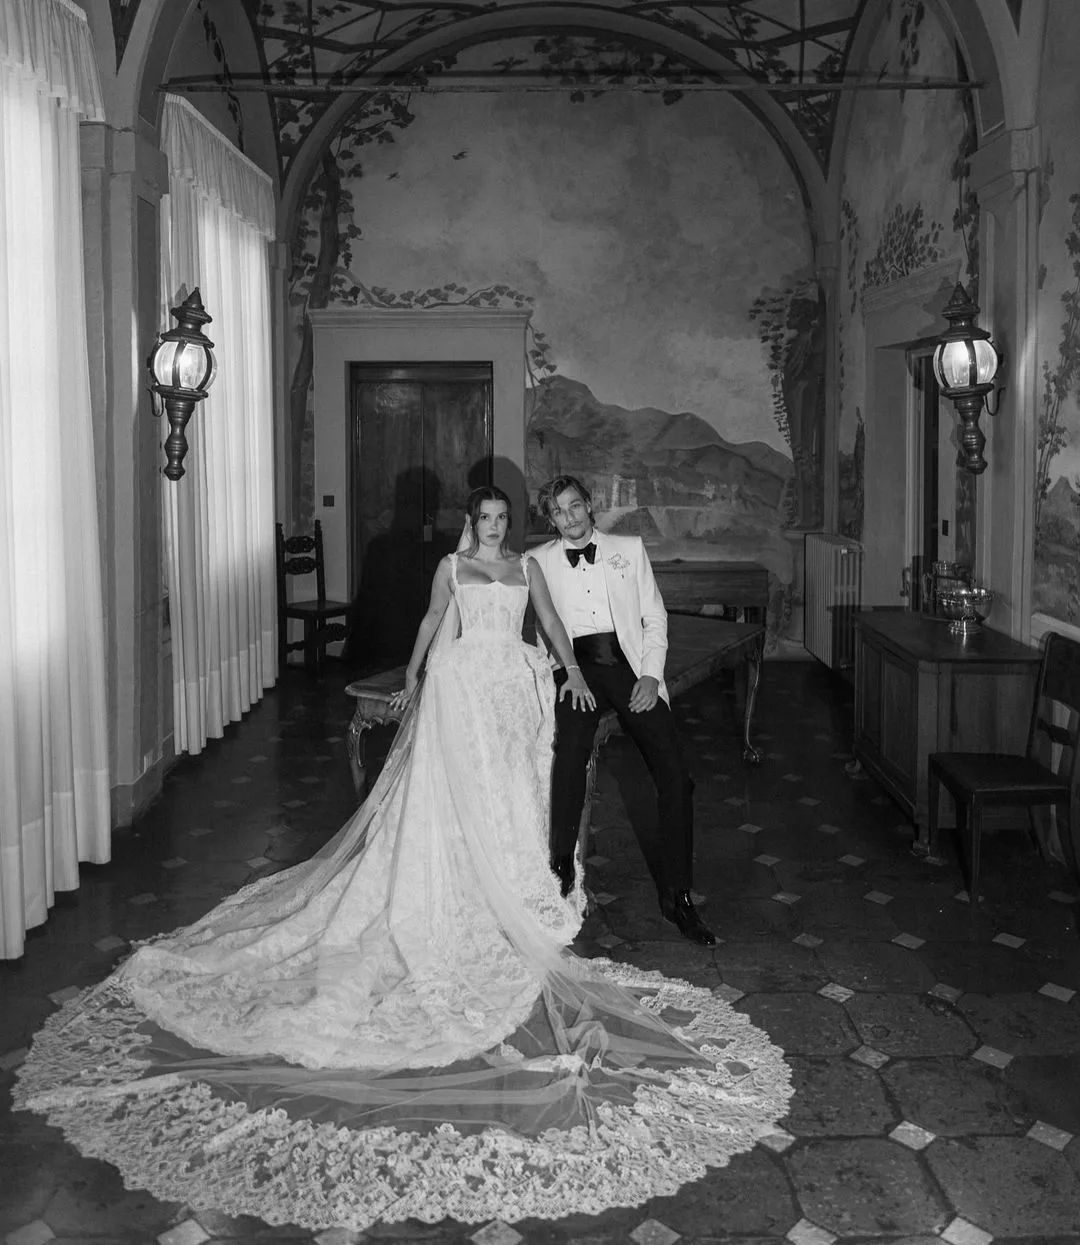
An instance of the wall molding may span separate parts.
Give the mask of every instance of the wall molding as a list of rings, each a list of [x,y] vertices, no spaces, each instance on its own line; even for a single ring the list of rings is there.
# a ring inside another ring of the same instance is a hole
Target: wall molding
[[[439,305],[428,308],[333,307],[308,311],[309,317],[316,331],[328,329],[401,328],[412,325],[425,328],[451,325],[456,329],[494,327],[504,328],[509,324],[519,323],[523,332],[531,317],[533,311],[516,308],[479,308],[471,306],[452,306]]]
[[[862,295],[862,306],[865,317],[906,304],[921,307],[928,302],[934,301],[934,296],[947,285],[950,293],[961,276],[961,259],[955,258],[925,267],[884,285],[865,289]],[[942,329],[947,326],[942,322]]]
[[[526,443],[525,408],[526,376],[526,333],[532,309],[438,306],[427,309],[340,306],[312,311],[315,467],[315,516],[322,521],[328,597],[350,600],[351,538],[349,487],[351,416],[350,364],[356,363],[417,363],[460,361],[491,363],[492,369],[493,427],[493,482],[507,492],[519,514],[524,516],[527,500],[525,481]],[[326,496],[335,499],[329,506],[322,503]]]

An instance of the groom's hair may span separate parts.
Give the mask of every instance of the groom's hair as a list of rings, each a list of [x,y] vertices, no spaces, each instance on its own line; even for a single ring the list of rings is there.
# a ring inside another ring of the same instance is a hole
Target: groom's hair
[[[479,547],[479,543],[475,530],[482,506],[485,501],[495,501],[505,505],[507,513],[507,533],[512,527],[512,505],[509,496],[501,489],[493,485],[477,487],[467,497],[465,507],[470,529],[470,547],[465,551],[467,556],[474,555]],[[499,551],[505,555],[505,542]]]
[[[552,510],[557,499],[567,489],[573,488],[579,493],[591,516],[593,508],[591,493],[579,479],[571,475],[562,474],[546,482],[539,490],[537,496],[537,511],[551,522]]]

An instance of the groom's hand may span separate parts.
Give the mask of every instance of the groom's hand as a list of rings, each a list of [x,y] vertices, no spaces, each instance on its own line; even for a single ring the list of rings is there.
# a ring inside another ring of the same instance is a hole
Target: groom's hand
[[[631,712],[637,713],[647,711],[655,707],[659,698],[659,681],[653,676],[642,676],[635,682],[630,695],[628,706]]]

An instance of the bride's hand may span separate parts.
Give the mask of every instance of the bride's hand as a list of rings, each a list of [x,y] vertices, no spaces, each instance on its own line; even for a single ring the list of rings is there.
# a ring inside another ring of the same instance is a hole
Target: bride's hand
[[[589,711],[596,709],[595,699],[579,669],[574,668],[567,671],[567,679],[559,691],[559,700],[569,693],[574,708]]]
[[[414,694],[419,681],[419,675],[407,668],[405,687],[391,695],[389,702],[389,708],[399,710],[404,708]]]

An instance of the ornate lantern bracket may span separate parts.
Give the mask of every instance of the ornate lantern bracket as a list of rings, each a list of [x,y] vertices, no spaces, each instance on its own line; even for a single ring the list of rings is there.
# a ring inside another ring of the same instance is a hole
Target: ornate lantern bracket
[[[205,399],[216,375],[216,363],[212,348],[214,343],[203,334],[202,326],[213,321],[202,304],[199,288],[195,288],[179,307],[172,308],[170,313],[177,321],[175,328],[160,334],[148,362],[151,379],[151,389],[163,406],[171,429],[164,445],[168,462],[163,471],[167,478],[176,481],[184,475],[183,460],[188,450],[185,429],[197,402]]]
[[[960,422],[957,463],[959,467],[975,474],[983,472],[987,465],[984,455],[985,437],[978,423],[986,396],[994,389],[994,380],[1001,363],[1001,356],[992,343],[988,332],[976,326],[975,321],[979,308],[972,300],[962,284],[958,283],[943,313],[950,326],[940,337],[933,356],[933,367],[941,392],[955,404]]]

